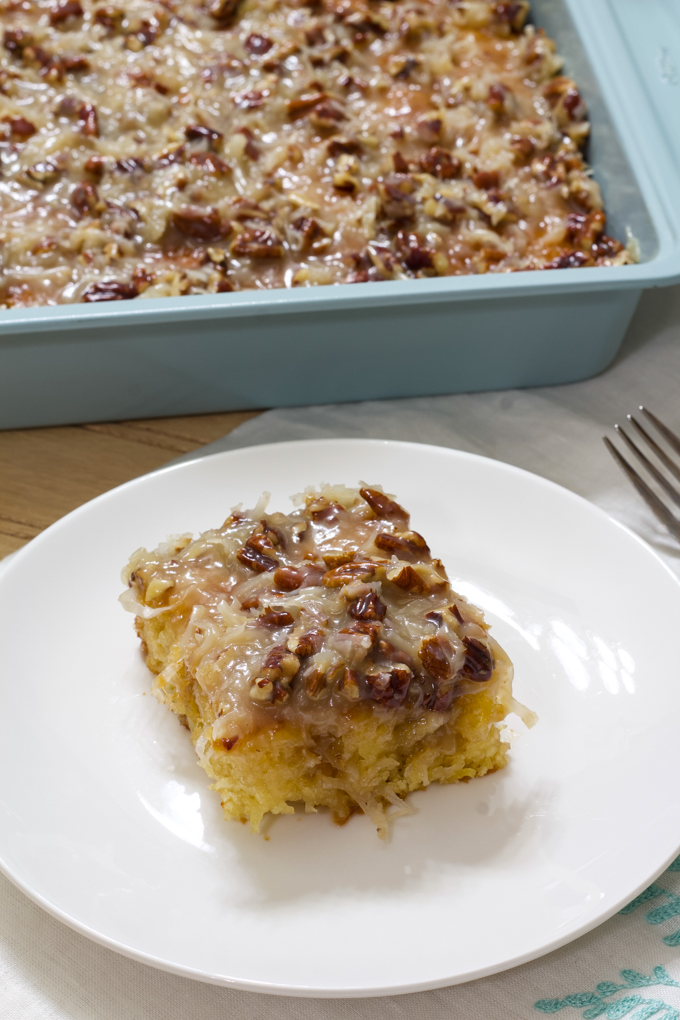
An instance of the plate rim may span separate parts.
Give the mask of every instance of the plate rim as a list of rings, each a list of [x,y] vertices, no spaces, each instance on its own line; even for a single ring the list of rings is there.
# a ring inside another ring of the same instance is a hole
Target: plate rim
[[[4,859],[0,847],[0,870],[19,891],[57,920],[96,944],[134,961],[177,976],[222,987],[273,995],[310,998],[366,998],[410,994],[453,986],[504,972],[548,955],[604,924],[660,876],[678,855],[680,845],[632,890],[594,919],[589,919],[549,942],[501,962],[478,968],[465,974],[395,985],[368,988],[358,987],[321,988],[310,985],[292,985],[234,978],[182,965],[134,948],[96,930],[51,902]],[[64,515],[10,556],[12,562],[4,564],[0,559],[0,588],[7,584],[12,572],[45,541],[50,541],[67,523],[121,493],[143,487],[158,476],[184,470],[200,462],[224,459],[254,448],[269,452],[293,447],[320,446],[404,447],[413,450],[427,449],[467,460],[494,464],[495,469],[530,479],[587,509],[594,516],[618,528],[635,541],[680,589],[680,579],[670,567],[644,539],[596,504],[563,485],[534,472],[499,459],[446,446],[411,441],[354,437],[321,437],[248,445],[202,455],[199,448],[196,456],[163,466],[104,492]]]

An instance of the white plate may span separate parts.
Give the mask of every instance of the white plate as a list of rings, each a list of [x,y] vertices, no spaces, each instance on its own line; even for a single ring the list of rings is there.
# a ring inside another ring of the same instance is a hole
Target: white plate
[[[680,845],[678,722],[680,718],[680,669],[675,648],[680,612],[680,585],[648,547],[593,506],[550,482],[499,462],[440,448],[390,442],[333,440],[263,446],[216,455],[141,478],[93,501],[48,529],[9,564],[0,579],[1,702],[0,737],[0,861],[9,878],[51,913],[95,940],[130,957],[183,975],[257,991],[320,996],[358,996],[421,990],[486,975],[539,956],[589,930],[615,912],[663,870]],[[273,491],[272,508],[289,506],[287,497],[312,482],[380,482],[412,511],[413,523],[447,564],[455,587],[482,606],[516,665],[516,695],[539,713],[540,723],[529,733],[517,721],[512,762],[505,771],[464,785],[432,788],[411,797],[418,814],[397,821],[390,844],[382,844],[365,816],[337,829],[325,814],[279,818],[267,828],[268,840],[224,819],[178,720],[144,693],[150,685],[129,617],[117,603],[120,569],[136,546],[153,547],[169,533],[206,529],[221,522],[235,502],[252,505],[264,487]]]

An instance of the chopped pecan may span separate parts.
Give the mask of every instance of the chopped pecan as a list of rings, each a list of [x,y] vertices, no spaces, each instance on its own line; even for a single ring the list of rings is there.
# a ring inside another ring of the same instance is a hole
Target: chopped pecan
[[[89,70],[91,65],[87,58],[81,55],[64,55],[59,62],[60,67],[66,72],[75,73]]]
[[[33,37],[31,33],[20,28],[9,28],[4,31],[3,40],[4,48],[9,52],[15,55],[21,55],[25,49],[33,44]]]
[[[222,23],[221,27],[230,22],[234,19],[240,0],[209,0],[208,9],[211,16],[217,21]]]
[[[384,565],[368,560],[366,561],[352,562],[341,565],[328,571],[323,575],[322,582],[325,587],[341,587],[356,582],[367,582],[375,580],[384,575]]]
[[[378,641],[378,653],[389,662],[402,664],[412,668],[413,666],[413,661],[410,655],[406,652],[399,649],[386,639],[382,638]]]
[[[95,212],[99,199],[96,188],[88,182],[84,182],[76,185],[71,194],[70,199],[73,206],[81,216]]]
[[[379,621],[383,620],[386,614],[387,610],[386,606],[375,592],[371,591],[364,595],[360,595],[351,602],[348,608],[349,615],[358,620],[366,620]]]
[[[201,167],[207,173],[217,176],[223,176],[229,173],[232,168],[216,154],[211,152],[194,152],[189,155],[187,162]]]
[[[242,109],[255,109],[263,106],[266,99],[271,93],[267,88],[263,90],[251,90],[233,95],[233,100],[235,105]]]
[[[473,637],[466,637],[462,639],[466,650],[464,664],[461,671],[463,675],[469,679],[480,682],[488,680],[492,677],[494,669],[494,661],[489,647],[484,643]]]
[[[388,61],[388,72],[392,77],[403,80],[407,79],[410,75],[419,65],[420,61],[411,55],[393,55]]]
[[[249,690],[249,695],[252,700],[259,703],[267,703],[273,701],[274,691],[274,683],[266,677],[255,678]]]
[[[196,124],[185,127],[185,136],[189,141],[202,140],[207,141],[211,148],[215,147],[216,143],[220,141],[223,137],[222,133],[205,125]]]
[[[475,187],[481,190],[490,190],[488,189],[498,188],[500,179],[498,171],[478,171],[472,177]]]
[[[372,699],[381,704],[393,706],[400,705],[407,696],[410,683],[413,676],[412,670],[405,664],[395,664],[391,668],[385,669],[374,668],[366,672],[365,678],[370,690]]]
[[[325,231],[314,217],[300,217],[291,224],[292,229],[300,236],[298,250],[303,251],[309,249],[314,242],[327,236]]]
[[[137,172],[144,169],[144,165],[143,160],[137,157],[125,157],[116,161],[116,169],[123,173],[130,174]]]
[[[360,493],[362,497],[368,504],[376,517],[383,519],[403,520],[408,522],[409,515],[399,504],[384,493],[372,488],[365,487],[360,489]]]
[[[440,627],[443,625],[443,617],[441,613],[436,611],[430,611],[425,614],[425,619],[433,623],[435,626]]]
[[[305,690],[308,696],[314,700],[317,700],[330,694],[327,683],[326,672],[317,668],[313,668],[305,677]]]
[[[283,243],[276,233],[271,230],[263,228],[249,228],[238,235],[232,245],[232,254],[246,256],[252,258],[281,258],[284,254]]]
[[[257,624],[262,627],[271,628],[287,627],[293,625],[294,619],[292,615],[281,607],[268,607],[257,619]]]
[[[235,745],[239,739],[238,735],[227,738],[220,738],[212,743],[216,744],[225,751],[230,751]]]
[[[421,643],[419,653],[423,666],[434,679],[440,681],[451,679],[452,675],[452,670],[450,662],[445,652],[444,643],[437,637],[429,637],[423,639]]]
[[[246,142],[244,152],[247,157],[252,160],[257,160],[260,155],[260,151],[254,143],[255,136],[252,130],[245,126],[243,126],[237,129],[237,133],[244,135]]]
[[[420,166],[423,171],[444,180],[454,178],[460,171],[461,163],[459,159],[447,150],[439,147],[432,147],[428,152],[419,159]]]
[[[427,594],[430,590],[430,586],[426,579],[412,566],[406,563],[402,563],[397,566],[387,571],[386,578],[390,581],[410,594],[415,595]]]
[[[258,573],[274,571],[279,565],[279,561],[258,550],[251,545],[247,543],[237,552],[237,557],[241,563]]]
[[[80,130],[83,135],[97,137],[99,136],[99,129],[97,112],[94,106],[89,103],[83,103],[78,110],[78,117],[80,125]]]
[[[392,155],[393,166],[395,173],[405,174],[409,172],[409,165],[400,152],[397,150]]]
[[[487,104],[492,111],[500,115],[506,111],[506,104],[508,97],[508,91],[506,87],[500,83],[494,83],[489,88],[487,99]]]
[[[295,99],[291,100],[287,103],[287,109],[288,115],[291,119],[295,119],[308,113],[317,105],[328,98],[324,92],[315,92],[302,95]]]
[[[172,224],[179,232],[185,236],[203,240],[214,240],[222,236],[223,229],[218,210],[214,208],[202,209],[186,206],[172,213]]]
[[[252,55],[258,56],[266,54],[274,46],[273,42],[268,36],[254,33],[251,33],[245,41],[244,46],[247,51]]]
[[[82,297],[83,301],[91,303],[108,301],[127,300],[135,298],[138,292],[135,286],[131,283],[127,283],[111,280],[106,280],[90,284],[83,293]]]
[[[455,603],[448,607],[449,611],[452,614],[459,624],[464,625],[465,621],[457,605]]]
[[[101,25],[111,33],[120,32],[125,16],[124,11],[118,8],[107,6],[95,10],[93,14],[93,21]]]
[[[440,116],[434,115],[429,115],[419,119],[417,123],[417,127],[418,133],[425,141],[432,140],[440,136],[443,126],[443,122]]]
[[[273,681],[277,681],[287,687],[300,669],[300,660],[297,655],[291,652],[283,645],[276,645],[270,651],[265,660],[261,671],[262,675]]]
[[[361,695],[359,683],[359,675],[355,670],[345,667],[341,676],[337,684],[338,692],[344,697],[351,701],[356,701],[360,699]]]
[[[316,630],[309,630],[297,635],[293,635],[288,639],[287,646],[290,651],[299,657],[302,658],[315,654],[321,649],[323,637],[320,631]]]
[[[344,628],[338,633],[350,633],[354,634],[358,633],[369,637],[371,641],[371,647],[374,647],[378,641],[381,629],[380,623],[374,622],[370,622],[366,620],[356,620],[354,624],[348,628]]]
[[[544,269],[555,269],[578,268],[588,265],[593,265],[594,263],[592,256],[582,251],[572,251],[563,254],[554,258],[543,266]]]
[[[96,181],[99,181],[104,174],[104,170],[106,169],[106,161],[103,156],[91,156],[84,164],[83,169],[94,177]]]
[[[412,559],[428,553],[429,549],[422,536],[414,532],[404,534],[379,532],[374,539],[374,544],[381,550],[391,555],[396,555],[401,559]]]
[[[493,10],[496,20],[502,24],[506,24],[515,32],[520,32],[523,26],[529,11],[530,7],[528,0],[515,0],[515,2],[508,2],[507,1],[495,3]]]
[[[55,164],[49,161],[45,161],[34,165],[26,169],[26,176],[37,183],[44,184],[52,183],[58,179],[61,171]]]
[[[347,119],[345,114],[341,109],[331,102],[327,102],[318,103],[311,111],[309,117],[310,122],[318,129],[327,130],[335,129],[340,122]]]
[[[78,0],[59,0],[61,1],[49,10],[49,19],[52,26],[58,26],[72,18],[81,18],[83,15],[83,8]]]
[[[37,130],[33,123],[20,116],[8,116],[3,118],[3,121],[8,124],[12,138],[18,140],[25,140],[33,136]]]
[[[381,201],[381,210],[388,219],[399,220],[413,219],[416,212],[416,201],[414,197],[402,189],[398,184],[383,180],[378,183],[378,191]]]

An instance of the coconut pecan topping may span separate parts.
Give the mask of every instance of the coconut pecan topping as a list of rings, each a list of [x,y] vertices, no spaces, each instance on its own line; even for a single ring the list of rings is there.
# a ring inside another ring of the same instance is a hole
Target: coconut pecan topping
[[[589,130],[585,104],[575,81],[561,73],[553,41],[525,21],[529,3],[492,0],[324,0],[242,4],[237,0],[128,0],[125,4],[86,0],[7,1],[3,14],[0,143],[7,147],[0,198],[0,226],[4,241],[0,308],[90,300],[102,283],[136,284],[133,296],[153,297],[510,271],[622,265],[633,258],[607,231],[600,191],[582,156]],[[82,213],[69,196],[87,178],[98,186],[99,208]],[[102,211],[135,207],[134,230]],[[227,257],[215,260],[206,250],[228,239]],[[50,237],[49,257],[40,247]]]

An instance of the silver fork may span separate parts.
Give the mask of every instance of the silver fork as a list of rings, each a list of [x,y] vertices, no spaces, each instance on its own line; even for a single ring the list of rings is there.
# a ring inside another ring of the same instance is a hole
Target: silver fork
[[[642,478],[607,437],[603,437],[607,448],[650,508],[680,543],[680,521],[664,502]],[[680,508],[680,489],[669,481],[665,476],[617,423],[614,427],[619,435],[642,464],[651,477],[676,505]],[[675,462],[640,423],[636,418],[629,414],[628,420],[670,475],[680,483],[680,464]],[[680,438],[666,426],[651,412],[641,405],[638,410],[651,422],[673,452],[680,458]]]

